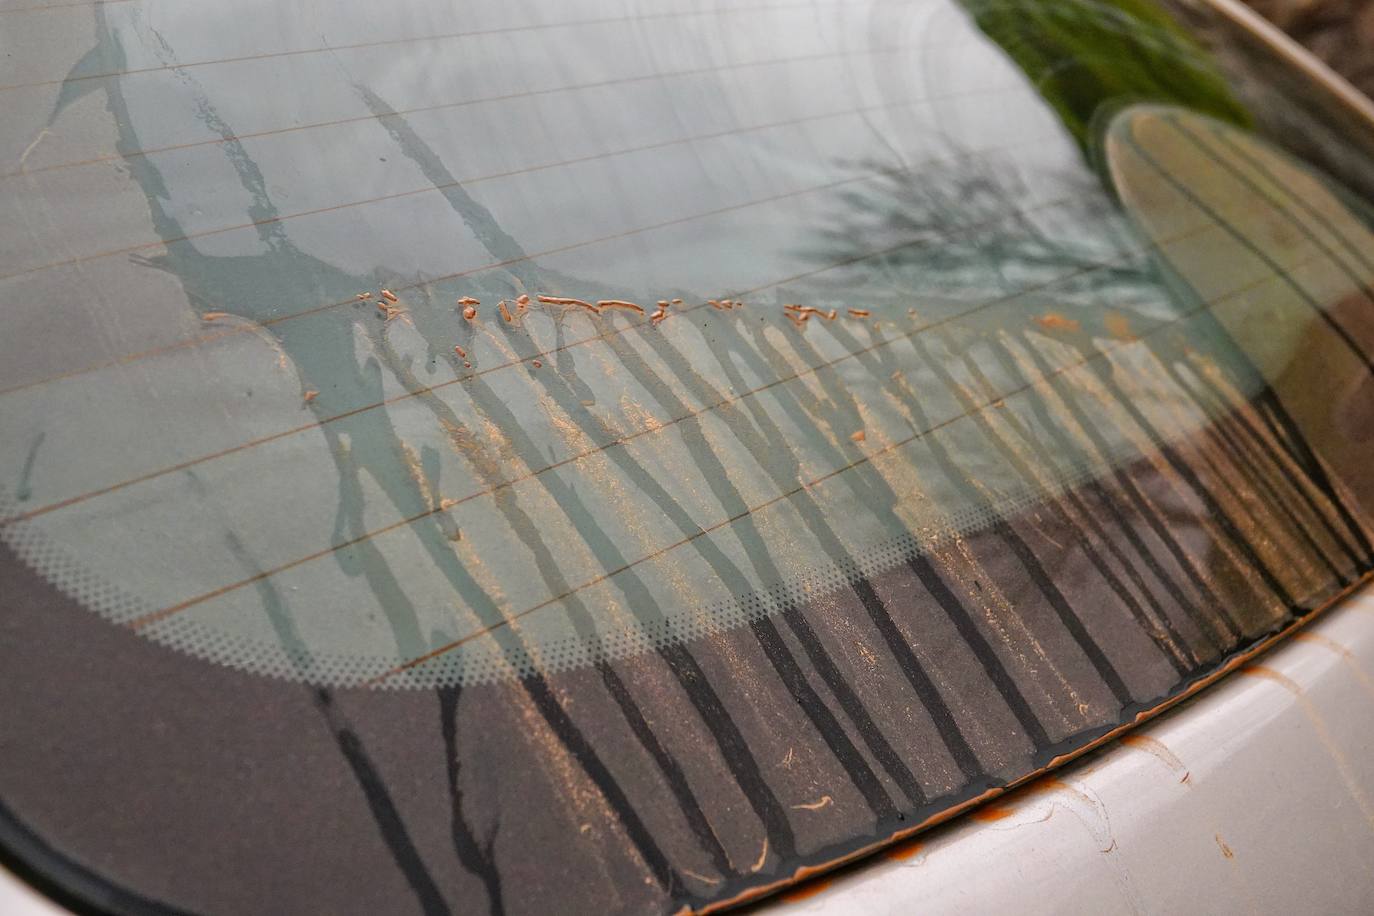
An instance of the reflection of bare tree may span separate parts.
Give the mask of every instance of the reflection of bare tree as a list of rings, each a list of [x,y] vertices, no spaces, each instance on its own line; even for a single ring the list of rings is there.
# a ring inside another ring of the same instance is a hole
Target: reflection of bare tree
[[[954,152],[941,161],[909,171],[866,161],[853,167],[877,178],[835,194],[834,214],[813,233],[814,241],[801,255],[822,264],[854,259],[856,266],[827,273],[829,286],[856,298],[908,300],[915,294],[941,296],[997,295],[1045,285],[1066,277],[1064,289],[1099,294],[1118,302],[1136,299],[1159,281],[1151,260],[1135,240],[1093,174],[1079,171],[1029,177],[1013,163],[995,157]]]

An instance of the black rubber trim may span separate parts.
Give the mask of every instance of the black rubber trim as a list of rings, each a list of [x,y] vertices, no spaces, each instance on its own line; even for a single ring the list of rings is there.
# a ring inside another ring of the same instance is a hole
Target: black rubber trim
[[[189,911],[178,909],[119,887],[97,873],[60,853],[22,823],[4,803],[0,800],[0,865],[54,903],[81,916],[189,916]]]

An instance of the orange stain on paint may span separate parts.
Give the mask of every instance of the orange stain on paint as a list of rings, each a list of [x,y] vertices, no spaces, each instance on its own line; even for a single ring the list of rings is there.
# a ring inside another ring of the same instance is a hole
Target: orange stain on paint
[[[885,857],[891,860],[898,861],[907,861],[913,858],[921,852],[924,848],[924,844],[919,841],[910,841],[889,848],[884,852]]]
[[[969,815],[973,820],[986,823],[996,822],[1013,816],[1016,812],[1012,808],[990,804],[974,809]]]
[[[780,899],[787,902],[797,902],[811,898],[823,892],[833,884],[833,879],[823,878],[806,882],[780,895]]]

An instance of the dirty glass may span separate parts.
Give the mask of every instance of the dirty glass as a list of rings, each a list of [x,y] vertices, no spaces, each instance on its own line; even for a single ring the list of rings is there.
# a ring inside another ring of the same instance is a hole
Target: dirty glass
[[[1359,583],[1370,569],[1374,226],[1366,203],[1370,127],[1264,45],[1202,7],[1074,0],[709,4],[686,2],[247,4],[9,1],[0,8],[0,286],[6,305],[0,340],[0,683],[0,835],[20,867],[56,892],[130,911],[528,912],[556,896],[573,912],[668,910],[740,900],[918,827],[1159,707]]]

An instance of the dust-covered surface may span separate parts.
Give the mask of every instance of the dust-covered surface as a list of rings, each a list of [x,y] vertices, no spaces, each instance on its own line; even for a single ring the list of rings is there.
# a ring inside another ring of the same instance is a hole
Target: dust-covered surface
[[[4,336],[0,334],[0,695],[0,841],[33,867],[146,912],[154,901],[199,912],[645,912],[724,904],[899,835],[1134,720],[1362,580],[1374,565],[1369,460],[1374,242],[1365,206],[1320,171],[1369,180],[1369,160],[1329,112],[1321,130],[1277,130],[1316,115],[1296,82],[1279,93],[1240,49],[1219,65],[1182,26],[1143,2],[786,3],[717,9],[661,0],[628,16],[601,0],[579,0],[544,18],[504,2],[244,8],[125,1],[0,10],[30,38],[1,59]]]

